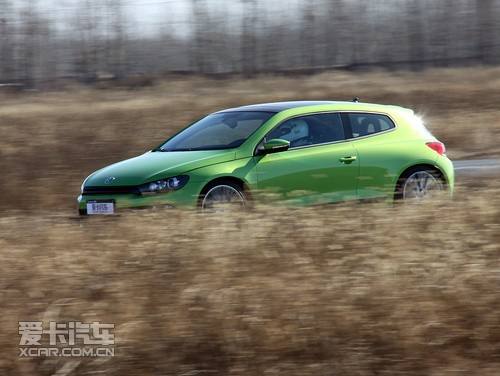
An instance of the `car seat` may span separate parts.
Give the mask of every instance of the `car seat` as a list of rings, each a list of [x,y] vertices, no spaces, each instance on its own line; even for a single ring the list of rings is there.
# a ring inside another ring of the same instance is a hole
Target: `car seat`
[[[360,125],[359,130],[359,135],[360,137],[375,133],[380,131],[380,123],[371,117],[365,117],[367,118],[363,119]]]

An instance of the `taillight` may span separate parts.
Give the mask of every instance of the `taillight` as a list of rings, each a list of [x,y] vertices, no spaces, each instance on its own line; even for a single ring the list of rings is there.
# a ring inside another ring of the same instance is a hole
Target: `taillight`
[[[436,152],[440,155],[444,155],[446,153],[446,149],[445,145],[442,142],[436,141],[432,142],[430,142],[426,143],[427,146]]]

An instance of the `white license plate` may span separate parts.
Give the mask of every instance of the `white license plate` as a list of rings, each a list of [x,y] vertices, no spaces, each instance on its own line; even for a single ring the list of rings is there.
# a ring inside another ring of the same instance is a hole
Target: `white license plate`
[[[109,215],[114,214],[114,203],[104,202],[89,202],[91,203],[87,203],[87,214],[90,215]]]

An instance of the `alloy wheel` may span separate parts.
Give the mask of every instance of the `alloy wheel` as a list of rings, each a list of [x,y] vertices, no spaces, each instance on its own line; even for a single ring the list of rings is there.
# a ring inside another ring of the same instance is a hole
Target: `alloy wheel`
[[[444,186],[441,180],[429,171],[418,171],[409,176],[405,181],[403,188],[403,200],[422,200],[431,197],[436,193],[444,191]]]
[[[221,212],[238,210],[244,208],[246,204],[244,195],[239,190],[232,186],[228,185],[217,185],[209,190],[205,195],[202,202],[201,207],[203,211]]]

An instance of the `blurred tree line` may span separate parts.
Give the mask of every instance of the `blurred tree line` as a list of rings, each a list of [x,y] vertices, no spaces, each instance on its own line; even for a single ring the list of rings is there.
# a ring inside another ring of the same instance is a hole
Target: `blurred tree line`
[[[386,0],[364,1],[340,0],[303,0],[298,9],[288,12],[284,1],[282,9],[266,6],[266,0],[234,0],[240,11],[236,13],[209,0],[177,0],[189,3],[190,14],[189,21],[180,32],[170,9],[175,6],[175,1],[165,1],[163,22],[157,33],[151,36],[141,32],[141,19],[132,22],[126,10],[127,0],[81,0],[66,8],[62,22],[56,21],[50,10],[42,9],[40,0],[0,0],[0,82],[19,82],[31,86],[63,77],[69,77],[91,82],[101,77],[124,77],[141,74],[156,75],[168,72],[203,73],[241,73],[248,75],[264,72],[309,72],[337,67],[352,69],[374,66],[417,69],[433,66],[453,66],[477,64],[497,64],[500,60],[500,0]]]

